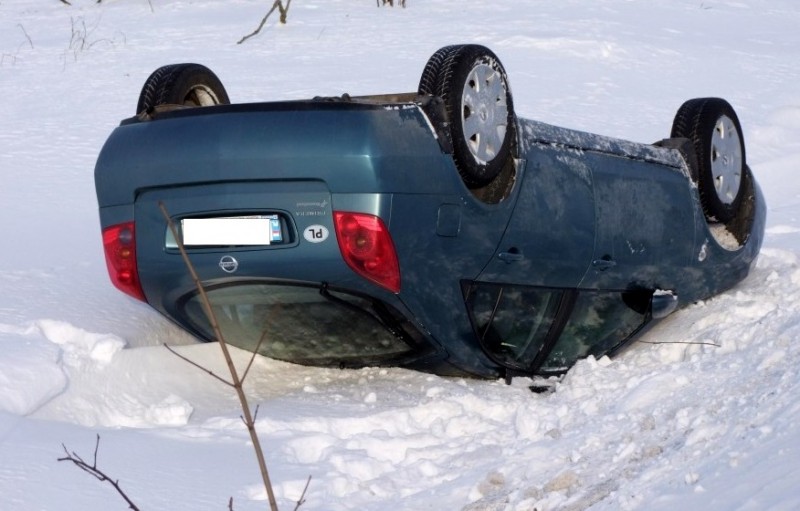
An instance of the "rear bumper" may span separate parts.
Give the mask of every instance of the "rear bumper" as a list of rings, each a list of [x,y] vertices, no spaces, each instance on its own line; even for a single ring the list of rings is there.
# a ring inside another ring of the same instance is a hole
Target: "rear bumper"
[[[420,106],[416,104],[374,104],[303,101],[298,102],[231,105],[181,110],[168,113],[153,121],[124,123],[112,132],[100,153],[95,170],[95,183],[100,209],[133,204],[138,194],[145,190],[200,184],[247,182],[263,180],[320,180],[326,182],[332,193],[419,193],[420,189],[432,193],[446,192],[453,185],[452,161],[440,145],[435,130]]]

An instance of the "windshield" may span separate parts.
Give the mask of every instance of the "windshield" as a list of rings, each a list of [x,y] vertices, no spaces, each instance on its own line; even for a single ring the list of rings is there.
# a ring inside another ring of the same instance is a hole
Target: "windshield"
[[[256,351],[267,357],[307,365],[362,366],[393,362],[411,355],[418,355],[423,350],[408,334],[408,326],[397,311],[376,300],[324,288],[259,282],[235,284],[206,289],[207,294],[221,331],[227,343],[249,351]],[[216,338],[204,313],[200,295],[194,294],[183,304],[183,312],[193,326],[209,339]]]

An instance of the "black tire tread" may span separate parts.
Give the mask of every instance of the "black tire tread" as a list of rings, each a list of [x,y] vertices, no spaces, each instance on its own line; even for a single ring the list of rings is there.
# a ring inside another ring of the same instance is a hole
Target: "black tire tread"
[[[428,60],[421,76],[418,88],[418,93],[423,95],[429,94],[436,95],[436,86],[438,81],[438,77],[443,64],[453,52],[457,51],[462,45],[450,45],[439,49]]]
[[[731,105],[724,99],[711,97],[691,99],[683,103],[676,114],[672,125],[671,138],[688,138],[697,157],[698,175],[698,185],[701,202],[706,218],[710,221],[727,222],[734,218],[741,204],[749,177],[742,130],[737,116]],[[716,193],[711,170],[709,137],[711,129],[721,115],[726,115],[734,121],[742,144],[742,181],[738,196],[730,205],[724,204],[720,201]]]
[[[158,101],[159,94],[163,87],[164,76],[170,73],[176,65],[171,65],[163,66],[152,72],[143,85],[137,105],[137,113],[147,110],[158,104],[163,104]]]
[[[224,87],[218,77],[208,68],[200,64],[188,63],[164,65],[154,71],[145,82],[142,88],[137,105],[137,114],[144,111],[149,111],[157,106],[167,104],[182,104],[186,94],[194,85],[201,84],[213,90],[220,104],[229,104],[230,100]]]

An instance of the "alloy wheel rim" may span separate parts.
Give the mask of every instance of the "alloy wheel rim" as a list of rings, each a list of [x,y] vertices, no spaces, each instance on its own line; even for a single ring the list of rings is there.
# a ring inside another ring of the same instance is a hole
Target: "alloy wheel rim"
[[[184,100],[185,105],[202,107],[207,106],[213,106],[219,104],[219,100],[216,94],[208,87],[200,85],[197,85],[188,92]]]
[[[508,115],[507,88],[503,75],[488,64],[480,64],[472,68],[465,81],[462,96],[461,122],[465,141],[470,152],[478,163],[485,164],[496,157],[501,148],[506,135]]]
[[[711,140],[711,170],[714,186],[717,196],[722,203],[729,205],[733,203],[737,196],[741,185],[743,158],[741,140],[735,124],[732,119],[723,114],[715,124]]]

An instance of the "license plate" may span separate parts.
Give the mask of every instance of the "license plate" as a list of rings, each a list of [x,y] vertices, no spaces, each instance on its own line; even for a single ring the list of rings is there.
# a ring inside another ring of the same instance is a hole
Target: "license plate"
[[[269,245],[274,242],[282,241],[280,222],[277,215],[263,216],[227,217],[207,218],[186,218],[181,221],[183,245],[188,246],[234,246]]]

